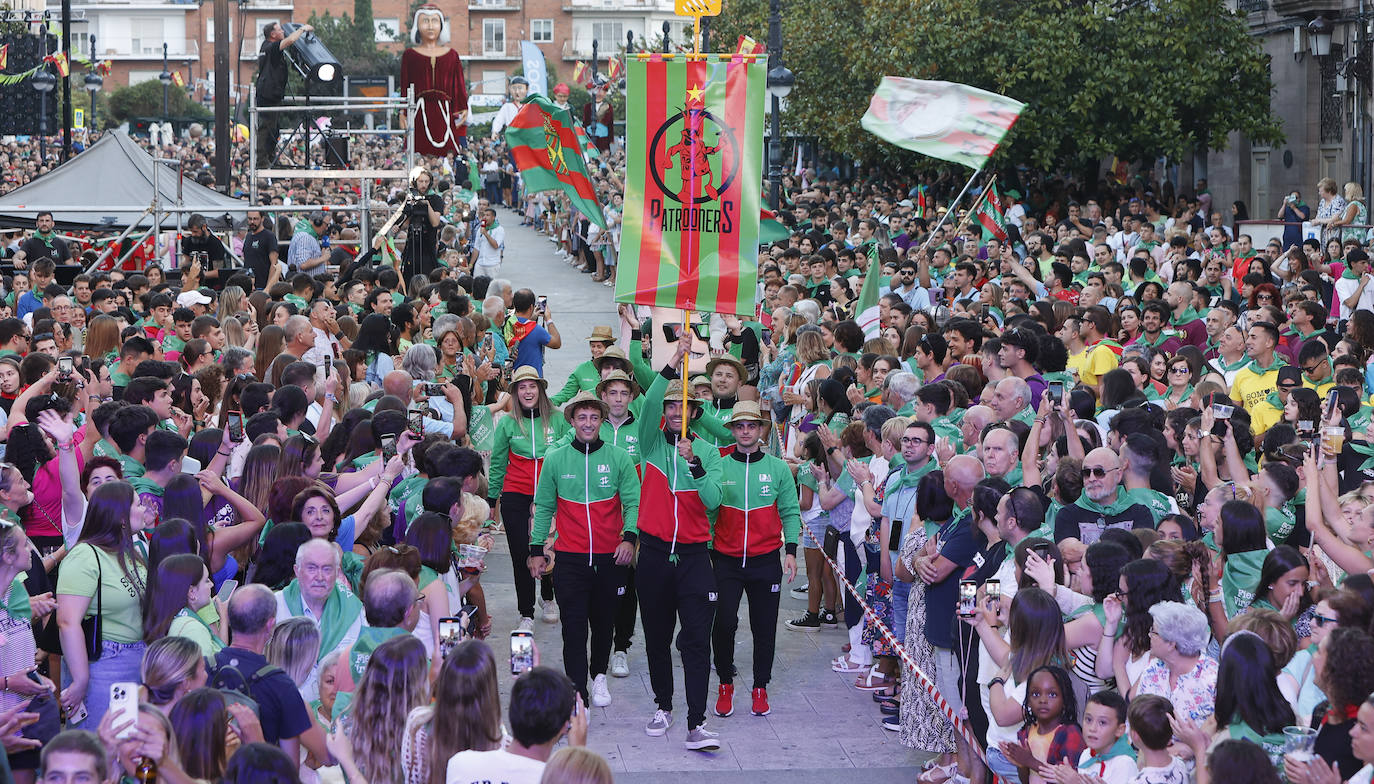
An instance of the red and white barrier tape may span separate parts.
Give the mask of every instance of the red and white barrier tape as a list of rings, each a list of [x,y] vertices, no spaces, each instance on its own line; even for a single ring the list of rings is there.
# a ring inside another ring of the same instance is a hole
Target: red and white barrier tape
[[[836,578],[855,599],[863,609],[865,614],[907,667],[916,675],[927,694],[979,758],[986,764],[986,756],[981,745],[965,722],[946,701],[931,678],[924,673],[871,606],[865,600],[857,588],[846,579],[840,566],[826,554],[821,544],[805,526],[801,526],[803,533],[812,541],[832,570]],[[878,579],[878,575],[870,575],[870,579]]]

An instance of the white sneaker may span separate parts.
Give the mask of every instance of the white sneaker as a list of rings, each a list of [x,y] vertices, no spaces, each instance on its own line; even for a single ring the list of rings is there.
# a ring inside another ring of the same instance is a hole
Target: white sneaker
[[[534,618],[526,616],[521,618],[519,625],[517,626],[517,630],[527,632],[532,632],[534,624]]]
[[[668,729],[672,726],[673,720],[671,712],[665,711],[658,709],[655,713],[652,719],[646,727],[646,735],[653,737],[659,737],[665,735]]]
[[[558,623],[560,619],[559,611],[555,601],[544,601],[543,605],[542,620],[546,623],[551,624]]]
[[[629,676],[628,655],[626,651],[614,651],[612,657],[611,662],[610,673],[613,677],[622,678]]]
[[[605,707],[611,705],[612,699],[608,689],[607,680],[605,674],[599,674],[594,678],[591,689],[591,701],[593,706],[598,707]]]

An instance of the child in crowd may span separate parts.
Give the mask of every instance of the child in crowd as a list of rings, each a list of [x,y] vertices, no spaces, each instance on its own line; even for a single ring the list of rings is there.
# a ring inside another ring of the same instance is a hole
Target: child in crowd
[[[1070,677],[1064,668],[1057,666],[1043,666],[1033,671],[1027,681],[1026,719],[1017,736],[1017,743],[1001,743],[1002,753],[1019,768],[1022,784],[1041,784],[1048,781],[1054,766],[1066,763],[1075,765],[1087,746],[1077,720],[1078,711]]]
[[[1125,737],[1128,707],[1124,698],[1115,691],[1103,690],[1090,695],[1085,708],[1081,729],[1087,747],[1081,754],[1076,767],[1069,763],[1061,763],[1045,774],[1046,778],[1061,784],[1080,784],[1082,775],[1107,784],[1130,784],[1137,773],[1135,757],[1129,742]]]
[[[1132,700],[1128,713],[1131,741],[1138,751],[1138,771],[1131,784],[1187,784],[1192,780],[1184,761],[1171,755],[1168,749],[1173,733],[1170,719],[1173,715],[1173,706],[1168,699],[1158,695],[1141,695]]]

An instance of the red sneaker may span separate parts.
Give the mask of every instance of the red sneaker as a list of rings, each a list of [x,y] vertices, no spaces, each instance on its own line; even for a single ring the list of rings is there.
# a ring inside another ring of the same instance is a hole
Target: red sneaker
[[[752,705],[751,712],[757,716],[767,716],[771,711],[768,700],[766,689],[762,687],[757,687],[752,690]]]
[[[715,713],[721,717],[727,717],[733,714],[733,698],[734,688],[732,684],[725,684],[721,683],[718,688],[718,696],[715,707]]]

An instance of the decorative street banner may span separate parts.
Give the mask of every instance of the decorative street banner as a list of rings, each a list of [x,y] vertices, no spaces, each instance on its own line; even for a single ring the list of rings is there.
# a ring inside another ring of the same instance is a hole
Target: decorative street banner
[[[627,63],[627,175],[620,266],[616,281],[616,302],[751,316],[755,313],[767,65],[763,59],[737,55],[705,55],[702,60],[654,55]]]
[[[962,164],[978,170],[995,151],[1022,111],[1024,104],[1004,96],[962,84],[885,76],[871,100],[869,108],[861,120],[862,127],[882,139],[900,147],[946,161]]]
[[[523,185],[530,192],[560,190],[567,194],[574,207],[603,229],[606,225],[593,184],[588,176],[588,168],[581,152],[571,113],[559,107],[542,94],[531,94],[504,132],[505,139],[517,167],[521,173]],[[469,162],[470,175],[476,172],[475,163]]]

